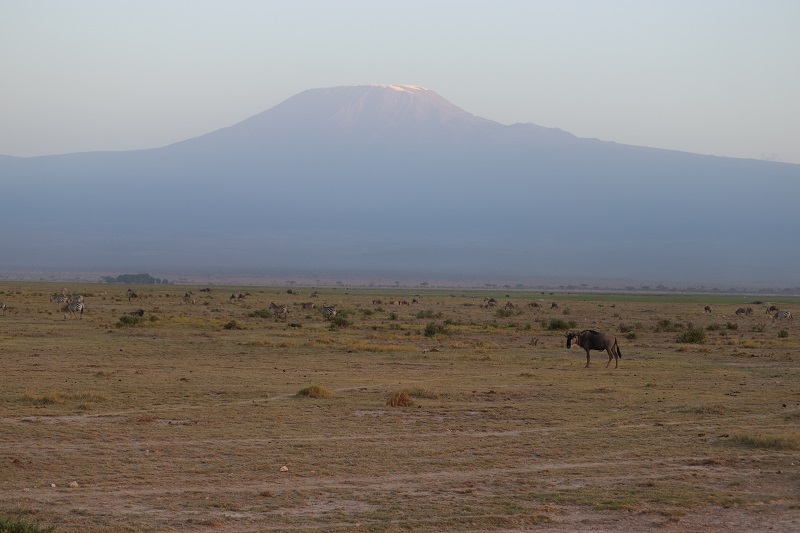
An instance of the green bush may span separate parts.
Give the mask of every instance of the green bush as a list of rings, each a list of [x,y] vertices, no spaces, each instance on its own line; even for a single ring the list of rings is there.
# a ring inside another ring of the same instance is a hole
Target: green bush
[[[0,533],[49,533],[54,531],[53,526],[43,527],[19,520],[4,518],[0,518]]]
[[[252,312],[247,315],[248,317],[257,318],[271,318],[275,315],[272,310],[264,308],[265,309],[259,309]]]
[[[578,325],[576,321],[567,321],[560,319],[551,319],[548,325],[547,324],[547,329],[552,330],[565,330],[574,328]]]
[[[424,332],[425,337],[432,337],[438,334],[449,334],[448,328],[444,324],[440,324],[433,322],[431,322],[426,325]]]
[[[678,337],[677,342],[682,343],[703,343],[705,340],[705,331],[700,327],[695,327],[693,324],[689,323],[687,329]]]
[[[726,329],[731,330],[738,330],[738,324],[730,322],[727,322],[726,325]]]
[[[416,318],[421,319],[440,318],[442,315],[442,313],[435,313],[434,311],[430,310],[423,310],[421,311],[420,311],[415,314]]]
[[[116,324],[116,327],[120,328],[123,327],[130,327],[134,326],[139,325],[144,322],[144,317],[136,315],[124,315],[119,318],[119,320]]]
[[[345,328],[351,326],[352,322],[345,317],[347,316],[341,313],[337,313],[337,315],[330,319],[330,329]]]
[[[230,321],[226,323],[223,327],[226,329],[230,330],[235,329],[237,330],[244,329],[236,320],[230,320]]]
[[[787,338],[789,335],[787,330],[780,330],[778,334],[778,337],[781,338]]]
[[[673,323],[668,319],[660,320],[654,330],[656,332],[676,332],[684,328],[684,325],[680,323]]]

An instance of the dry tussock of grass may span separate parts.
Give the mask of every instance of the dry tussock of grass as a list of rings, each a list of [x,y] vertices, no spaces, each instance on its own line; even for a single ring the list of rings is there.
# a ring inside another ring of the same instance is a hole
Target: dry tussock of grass
[[[407,390],[402,390],[391,395],[387,401],[387,405],[394,407],[410,407],[414,405],[414,402]]]
[[[408,345],[392,344],[378,344],[363,342],[357,342],[348,345],[348,350],[356,352],[356,351],[380,353],[394,353],[415,351],[417,348]]]
[[[111,401],[111,397],[106,393],[95,391],[82,391],[70,393],[58,391],[52,391],[44,394],[40,394],[25,392],[20,399],[24,402],[42,406],[49,405],[58,405],[65,404],[69,402],[98,403]]]
[[[300,397],[315,398],[319,398],[319,399],[331,397],[331,392],[324,387],[316,385],[306,387],[297,392],[296,396]]]

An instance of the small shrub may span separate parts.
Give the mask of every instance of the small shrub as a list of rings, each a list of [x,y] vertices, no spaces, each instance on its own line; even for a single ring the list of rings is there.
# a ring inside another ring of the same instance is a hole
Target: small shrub
[[[730,322],[727,322],[726,325],[726,329],[731,330],[738,330],[738,324]]]
[[[301,397],[316,398],[327,398],[331,395],[330,391],[323,387],[315,385],[301,389],[295,396]]]
[[[248,317],[255,318],[272,318],[275,314],[269,309],[263,308],[265,309],[259,309],[247,314]]]
[[[656,332],[676,332],[684,328],[684,325],[680,323],[673,323],[668,319],[660,320],[654,330]]]
[[[560,319],[552,319],[547,326],[547,329],[552,330],[565,330],[574,328],[578,325],[576,321],[567,321]]]
[[[439,399],[439,394],[433,391],[427,389],[423,389],[418,387],[416,387],[409,390],[408,393],[411,397],[431,399]]]
[[[714,323],[707,326],[706,329],[708,331],[717,331],[721,330],[722,326]]]
[[[766,324],[762,323],[755,325],[752,327],[752,331],[755,332],[764,332],[766,328]]]
[[[625,334],[625,338],[629,340],[635,340],[637,337],[637,333],[633,331],[629,332],[630,333]]]
[[[52,526],[43,527],[20,520],[7,518],[0,518],[0,533],[50,533],[55,531],[54,527]]]
[[[449,334],[448,328],[444,324],[440,324],[433,322],[431,322],[426,325],[424,332],[425,337],[432,337],[438,334]]]
[[[787,330],[780,330],[778,334],[778,337],[781,338],[786,338],[790,335],[789,334]]]
[[[620,333],[627,333],[631,332],[635,329],[633,325],[621,324],[619,328]]]
[[[123,315],[115,325],[119,328],[124,327],[130,327],[138,325],[144,322],[144,317],[136,315]]]
[[[238,330],[245,329],[235,320],[231,320],[225,324],[223,325],[224,329],[231,330],[236,329],[234,330]]]
[[[330,329],[345,328],[351,326],[352,322],[346,318],[346,316],[340,313],[338,314],[330,320]]]
[[[421,310],[415,314],[416,318],[421,319],[439,318],[443,315],[440,313],[435,313],[434,311],[430,310]]]
[[[396,312],[391,312],[388,317],[391,320],[398,320],[398,316]]]
[[[501,308],[496,310],[496,316],[500,318],[505,318],[510,317],[514,315],[514,310],[510,309],[503,309]]]
[[[403,390],[395,393],[387,400],[387,404],[393,407],[410,407],[414,405],[414,403],[407,390]]]
[[[800,449],[800,444],[796,438],[779,436],[745,435],[734,435],[730,438],[732,443],[742,447],[753,449],[794,450]]]
[[[302,324],[298,323],[290,323],[289,322],[288,327],[295,328],[302,328]]]
[[[705,341],[705,331],[700,327],[695,327],[690,323],[686,331],[685,331],[678,337],[677,342],[682,343],[701,343]]]

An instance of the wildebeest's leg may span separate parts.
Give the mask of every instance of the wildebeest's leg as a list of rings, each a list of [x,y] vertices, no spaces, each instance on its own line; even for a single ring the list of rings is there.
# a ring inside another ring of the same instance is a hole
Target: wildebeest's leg
[[[587,358],[587,362],[586,363],[585,368],[588,368],[590,365],[590,350],[588,349],[586,349]]]
[[[612,359],[613,356],[614,358],[614,355],[611,349],[612,348],[606,348],[609,358],[606,367],[607,369]]]

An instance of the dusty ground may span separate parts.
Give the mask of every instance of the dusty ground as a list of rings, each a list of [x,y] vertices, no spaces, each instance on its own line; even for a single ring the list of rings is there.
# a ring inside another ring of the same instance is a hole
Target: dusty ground
[[[517,306],[505,313],[484,306],[484,293],[424,293],[408,307],[389,302],[414,298],[414,294],[323,291],[312,311],[299,308],[309,294],[287,295],[284,289],[230,288],[206,294],[189,287],[141,288],[142,301],[128,301],[124,287],[92,284],[68,289],[87,295],[84,318],[65,320],[48,298],[55,285],[3,283],[0,297],[10,308],[0,320],[4,386],[0,390],[0,514],[56,527],[56,531],[550,531],[800,531],[800,327],[796,321],[773,322],[750,298],[719,297],[712,302],[683,298],[498,293],[499,307],[510,301]],[[583,351],[565,349],[564,331],[549,329],[553,319],[617,334],[623,354],[619,369],[605,368],[606,355],[595,352],[587,370]],[[335,303],[350,323],[333,329],[318,310],[322,302]],[[287,321],[255,316],[272,301],[290,306]],[[694,345],[676,342],[691,324],[705,331],[705,341]],[[118,325],[121,316],[140,307],[147,312],[139,325]],[[405,389],[414,405],[391,408],[386,399]],[[331,393],[327,398],[299,397],[298,391],[315,384]],[[181,304],[184,289],[194,290],[195,304]],[[755,308],[751,317],[733,314],[741,304]],[[232,290],[252,292],[249,298],[229,300]],[[424,335],[429,324],[442,326],[434,335]]]

